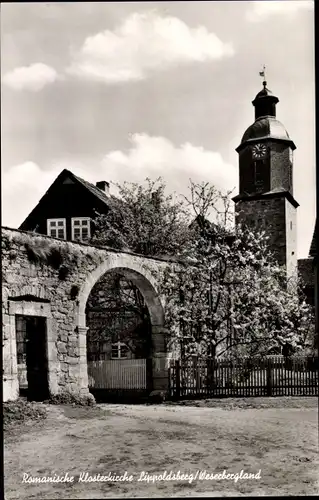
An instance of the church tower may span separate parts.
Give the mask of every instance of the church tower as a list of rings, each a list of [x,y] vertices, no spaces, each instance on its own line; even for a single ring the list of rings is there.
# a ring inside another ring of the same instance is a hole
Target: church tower
[[[240,223],[264,231],[268,237],[269,246],[280,265],[286,266],[288,278],[297,274],[297,209],[299,205],[293,197],[293,151],[297,148],[290,138],[284,126],[276,118],[276,106],[279,100],[267,87],[267,82],[263,81],[263,88],[256,96],[252,103],[255,109],[255,121],[245,132],[239,145],[236,149],[239,155],[239,194],[233,198],[236,212],[236,224]]]

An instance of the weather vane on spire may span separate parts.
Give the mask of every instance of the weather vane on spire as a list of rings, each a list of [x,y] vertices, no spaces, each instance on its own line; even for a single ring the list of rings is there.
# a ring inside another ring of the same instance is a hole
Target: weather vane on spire
[[[259,74],[262,78],[263,76],[263,85],[266,86],[266,67],[267,66],[263,65],[263,70],[259,72]]]

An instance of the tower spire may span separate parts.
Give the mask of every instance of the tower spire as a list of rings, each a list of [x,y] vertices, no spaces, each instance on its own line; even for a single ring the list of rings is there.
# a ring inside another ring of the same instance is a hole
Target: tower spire
[[[261,117],[265,116],[269,116],[276,117],[276,104],[280,101],[267,87],[266,72],[266,67],[267,66],[263,65],[263,70],[259,72],[259,76],[263,77],[263,88],[256,96],[253,102],[252,102],[255,108],[255,120]]]
[[[259,75],[263,78],[263,82],[262,82],[264,87],[266,87],[267,83],[266,78],[266,67],[267,66],[263,65],[263,70],[259,72]]]

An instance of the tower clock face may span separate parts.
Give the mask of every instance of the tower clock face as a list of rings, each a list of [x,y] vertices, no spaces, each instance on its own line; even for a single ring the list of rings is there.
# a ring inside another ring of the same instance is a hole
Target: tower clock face
[[[254,145],[252,149],[252,154],[253,158],[258,159],[264,158],[266,156],[267,152],[267,148],[265,144],[263,144],[259,143],[259,144]]]

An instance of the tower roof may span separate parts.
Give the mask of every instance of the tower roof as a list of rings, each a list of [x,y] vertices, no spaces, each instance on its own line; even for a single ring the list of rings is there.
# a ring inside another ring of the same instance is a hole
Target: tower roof
[[[257,105],[259,100],[261,99],[265,100],[265,98],[266,98],[274,102],[275,102],[276,105],[279,101],[278,97],[275,96],[272,91],[267,88],[267,82],[265,81],[263,81],[263,89],[259,92],[257,94],[253,102],[251,103],[255,106]]]
[[[282,123],[274,117],[270,116],[264,116],[259,118],[250,126],[247,129],[243,135],[241,142],[242,143],[249,141],[252,141],[264,139],[276,139],[288,141],[293,144],[287,131]],[[293,145],[293,150],[296,147]]]
[[[278,97],[274,95],[272,91],[267,88],[267,83],[264,79],[262,90],[258,92],[252,103],[255,108],[255,122],[247,128],[242,138],[241,143],[236,150],[238,153],[244,146],[244,144],[252,142],[270,140],[285,142],[294,150],[296,147],[293,141],[291,140],[287,131],[281,122],[276,119],[276,105],[279,101]],[[264,77],[264,71],[260,74]]]

